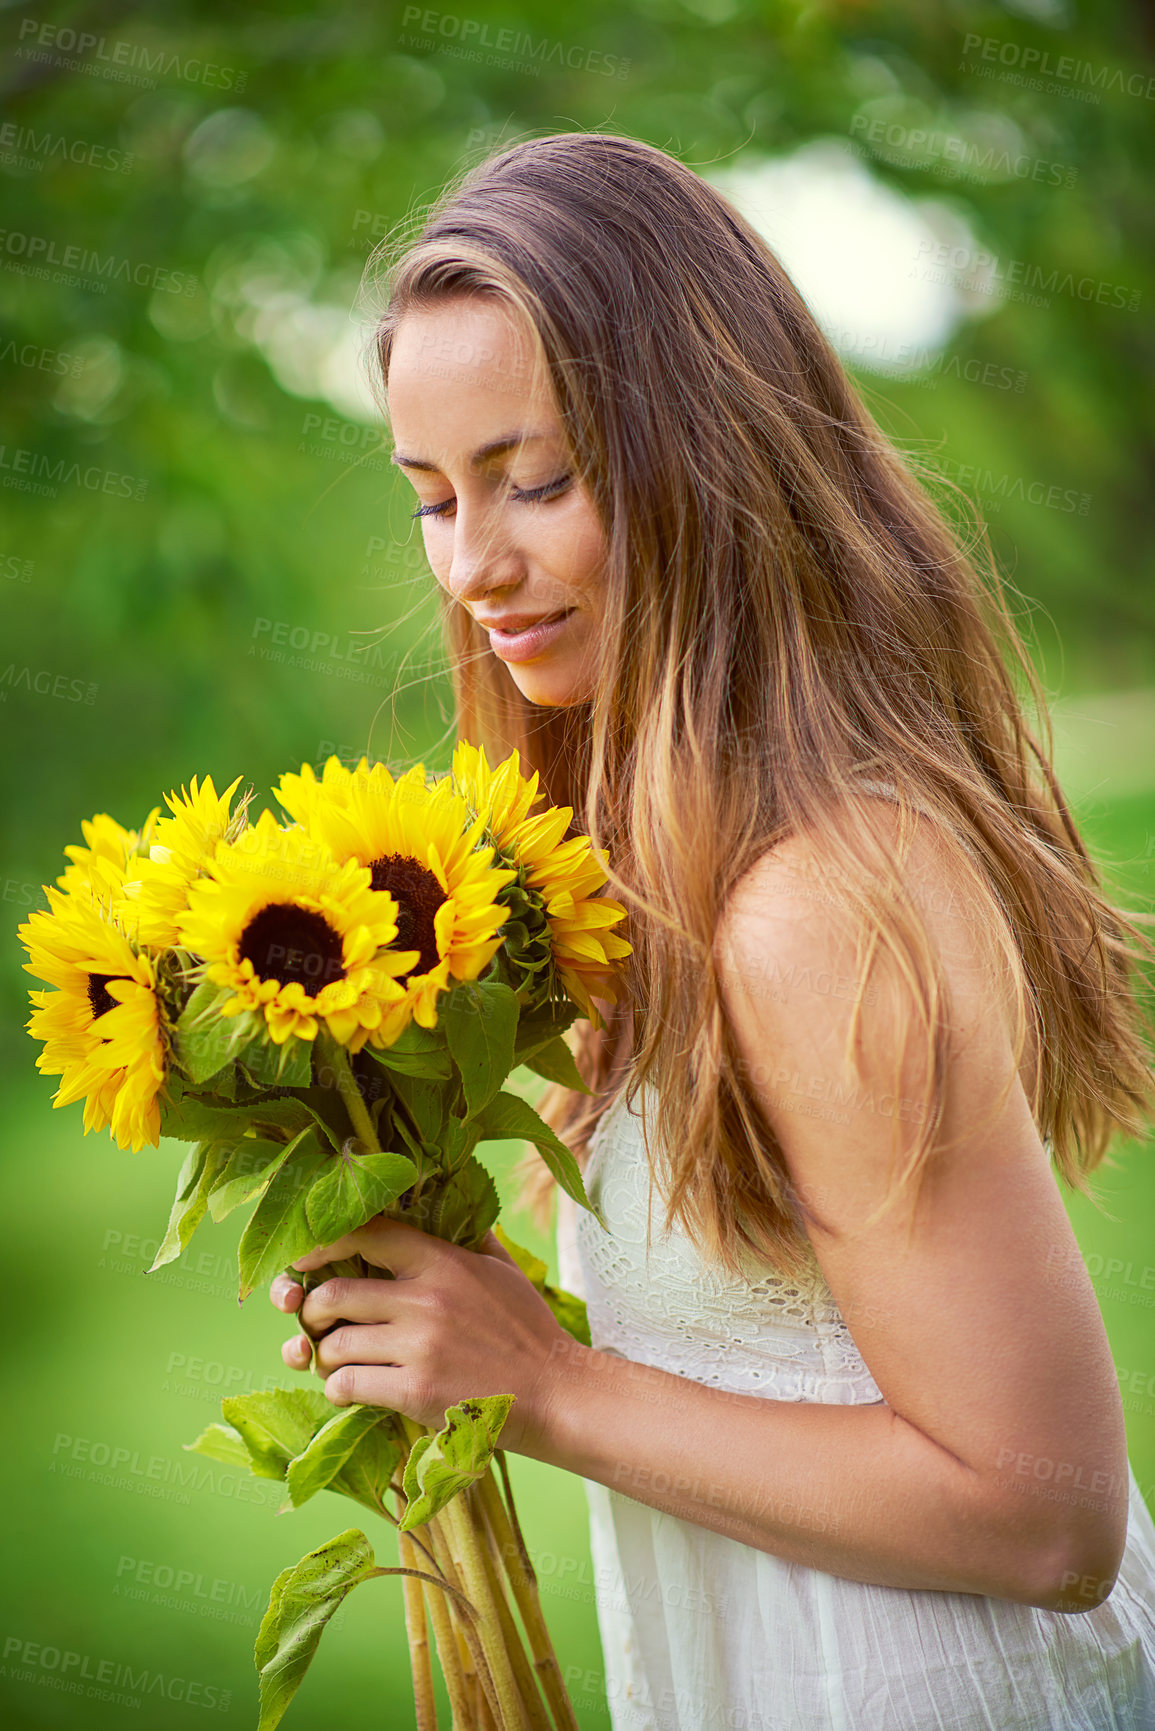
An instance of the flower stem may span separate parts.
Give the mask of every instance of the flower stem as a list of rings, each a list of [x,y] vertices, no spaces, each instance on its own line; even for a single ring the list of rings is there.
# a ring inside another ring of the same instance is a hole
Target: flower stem
[[[460,1659],[461,1671],[468,1709],[472,1716],[464,1721],[471,1728],[482,1725],[482,1702],[487,1699],[482,1679],[485,1662],[481,1649],[476,1615],[463,1614],[456,1593],[460,1593],[460,1576],[452,1557],[450,1544],[441,1519],[435,1516],[425,1526],[439,1568],[450,1588],[456,1590],[455,1596],[448,1602],[447,1610]]]
[[[348,1052],[330,1035],[317,1035],[324,1040],[324,1051],[332,1066],[338,1089],[355,1133],[366,1152],[381,1152],[380,1147],[372,1121],[352,1068]]]
[[[484,1643],[481,1615],[462,1589],[464,1573],[455,1554],[455,1537],[448,1526],[443,1512],[424,1523],[425,1532],[449,1598],[448,1610],[461,1661],[462,1674],[473,1717],[466,1721],[467,1731],[481,1731],[496,1724],[497,1694]],[[430,1434],[424,1427],[399,1413],[395,1417],[396,1428],[410,1445],[420,1436]]]
[[[503,1731],[535,1731],[519,1689],[511,1656],[507,1649],[498,1609],[486,1564],[482,1536],[478,1531],[470,1508],[459,1494],[447,1504],[444,1511],[456,1541],[466,1590],[482,1616],[482,1640],[496,1690],[499,1721]]]
[[[551,1720],[541,1696],[503,1587],[501,1573],[501,1560],[492,1529],[486,1520],[481,1501],[477,1498],[478,1484],[461,1494],[482,1538],[482,1551],[506,1645],[521,1694],[535,1731],[551,1731]],[[485,1476],[492,1482],[491,1468]]]
[[[506,1571],[528,1638],[537,1674],[559,1731],[578,1731],[578,1725],[541,1607],[536,1576],[528,1555],[516,1513],[504,1452],[496,1451],[509,1504],[508,1515],[490,1468],[477,1484],[479,1500],[494,1536],[498,1555],[505,1560]]]
[[[462,1642],[450,1609],[450,1602],[446,1592],[428,1585],[423,1588],[434,1632],[439,1660],[450,1703],[452,1718],[452,1731],[477,1731],[478,1719],[471,1700],[462,1661]]]
[[[422,1581],[407,1572],[402,1578],[405,1615],[409,1642],[415,1706],[416,1731],[439,1731],[426,1615],[425,1587]],[[415,1568],[417,1551],[408,1534],[398,1531],[399,1561],[407,1570]]]
[[[450,1500],[439,1513],[451,1545],[464,1589],[479,1614],[478,1626],[483,1660],[490,1674],[495,1695],[496,1718],[503,1731],[534,1731],[515,1674],[511,1657],[507,1650],[500,1616],[486,1562],[483,1535],[478,1529],[475,1514],[460,1494]],[[411,1445],[423,1433],[423,1427],[399,1414],[399,1421]]]

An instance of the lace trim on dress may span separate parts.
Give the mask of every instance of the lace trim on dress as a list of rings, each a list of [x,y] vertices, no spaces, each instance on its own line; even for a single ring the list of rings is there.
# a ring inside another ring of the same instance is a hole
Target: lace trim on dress
[[[587,1210],[578,1210],[575,1233],[594,1347],[706,1383],[778,1399],[874,1401],[883,1399],[863,1361],[810,1248],[811,1277],[798,1279],[775,1271],[747,1251],[739,1276],[703,1258],[678,1221],[663,1235],[664,1208],[653,1207],[660,1192],[651,1174],[636,1112],[626,1112],[624,1091],[604,1114],[591,1139],[585,1180],[587,1192],[606,1217],[607,1232]]]

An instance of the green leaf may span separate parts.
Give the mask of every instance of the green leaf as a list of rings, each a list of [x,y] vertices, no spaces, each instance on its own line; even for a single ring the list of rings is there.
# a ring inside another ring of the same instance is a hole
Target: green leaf
[[[305,1132],[291,1159],[280,1165],[263,1194],[242,1235],[239,1248],[240,1301],[285,1266],[315,1248],[317,1240],[309,1224],[306,1209],[307,1192],[326,1163],[333,1158],[317,1145],[315,1129]]]
[[[493,1099],[474,1122],[480,1129],[479,1139],[523,1138],[534,1144],[551,1172],[563,1189],[581,1206],[592,1212],[601,1225],[606,1226],[603,1217],[587,1196],[579,1167],[571,1151],[528,1102],[516,1095],[503,1091]]]
[[[579,1297],[559,1287],[551,1286],[546,1279],[548,1269],[546,1263],[527,1249],[511,1240],[499,1224],[493,1228],[496,1237],[545,1300],[558,1323],[584,1345],[592,1346],[586,1302]]]
[[[318,1391],[298,1388],[268,1390],[221,1398],[222,1414],[241,1439],[248,1452],[248,1465],[255,1476],[284,1480],[290,1462],[307,1450],[312,1439],[339,1410]]]
[[[288,1496],[280,1512],[299,1507],[317,1492],[330,1486],[368,1432],[390,1416],[379,1407],[356,1405],[339,1411],[314,1435],[305,1450],[291,1461],[287,1470]]]
[[[231,1061],[210,1076],[197,1082],[196,1087],[200,1093],[224,1102],[235,1103],[236,1093],[237,1073],[235,1064]]]
[[[550,1081],[582,1093],[589,1094],[593,1092],[584,1081],[577,1067],[572,1051],[563,1038],[555,1036],[523,1060],[528,1068]]]
[[[551,1001],[536,1009],[521,1012],[517,1032],[515,1050],[515,1066],[528,1062],[529,1056],[566,1032],[579,1015],[578,1007],[568,1000],[564,1007]]]
[[[542,1287],[542,1295],[558,1323],[572,1336],[585,1346],[592,1346],[586,1301],[564,1289],[547,1284]]]
[[[387,1426],[383,1424],[367,1432],[344,1465],[327,1487],[331,1491],[349,1496],[379,1514],[403,1453],[402,1445],[390,1432]]]
[[[318,1121],[307,1099],[300,1093],[277,1095],[267,1095],[254,1100],[240,1102],[246,1111],[250,1124],[260,1131],[271,1129],[288,1130],[292,1135]]]
[[[233,1427],[214,1423],[209,1425],[193,1443],[182,1445],[183,1449],[189,1452],[198,1452],[218,1462],[251,1471],[252,1456],[242,1437]]]
[[[257,1731],[272,1731],[278,1726],[314,1656],[325,1627],[349,1590],[371,1575],[375,1560],[368,1538],[357,1529],[349,1529],[280,1573],[273,1585],[270,1602],[257,1635],[254,1654],[260,1677],[261,1710]]]
[[[495,1237],[534,1286],[540,1292],[545,1283],[548,1267],[546,1262],[524,1247],[514,1242],[500,1225],[494,1227]]]
[[[308,1088],[312,1079],[311,1068],[312,1042],[291,1036],[282,1044],[278,1044],[262,1032],[241,1049],[237,1060],[253,1081],[258,1085]]]
[[[228,1160],[211,1188],[207,1207],[214,1222],[219,1223],[236,1207],[251,1200],[265,1189],[279,1168],[305,1136],[312,1134],[311,1124],[289,1143],[275,1142],[260,1138],[243,1138],[234,1147]]]
[[[500,1199],[491,1176],[473,1155],[448,1180],[428,1182],[412,1207],[394,1212],[396,1217],[448,1242],[472,1245],[483,1237],[500,1213]]]
[[[334,1089],[314,1086],[295,1094],[291,1097],[300,1103],[322,1130],[335,1151],[340,1152],[351,1131],[346,1111],[339,1095]]]
[[[397,1074],[391,1080],[397,1096],[415,1127],[418,1141],[436,1146],[440,1144],[446,1126],[447,1108],[447,1091],[442,1081]]]
[[[200,1143],[189,1149],[178,1175],[175,1201],[184,1201],[190,1197],[199,1181],[207,1153],[207,1144]]]
[[[445,1080],[452,1079],[453,1067],[443,1028],[425,1029],[414,1021],[405,1028],[392,1045],[386,1048],[378,1048],[367,1044],[363,1049],[364,1053],[388,1070],[407,1075]]]
[[[161,1133],[166,1138],[192,1142],[205,1141],[242,1135],[248,1123],[247,1109],[242,1106],[207,1102],[190,1093],[182,1093],[166,1102],[162,1110]]]
[[[413,1133],[405,1123],[402,1117],[398,1116],[395,1122],[395,1128],[399,1137],[405,1144],[411,1157],[419,1167],[425,1162],[424,1148],[422,1142]]]
[[[148,1271],[153,1272],[180,1256],[190,1240],[194,1230],[204,1216],[211,1187],[232,1151],[233,1142],[197,1143],[187,1156],[177,1180],[177,1192],[164,1238]]]
[[[449,1050],[462,1078],[467,1115],[475,1116],[497,1092],[515,1064],[514,1055],[518,1018],[518,1003],[513,991],[498,980],[460,982],[441,998],[438,1021],[444,1026]]]
[[[306,1200],[306,1218],[317,1245],[333,1243],[347,1233],[355,1230],[384,1209],[413,1185],[417,1176],[417,1168],[412,1160],[400,1153],[383,1152],[363,1155],[341,1154],[330,1160],[328,1167],[311,1187]]]
[[[232,1060],[246,1037],[247,1018],[221,1016],[219,1005],[235,995],[230,987],[220,985],[206,978],[194,988],[176,1023],[174,1042],[179,1065],[194,1084],[199,1086]]]
[[[404,1473],[403,1484],[408,1506],[399,1524],[402,1531],[409,1531],[429,1520],[460,1491],[483,1475],[488,1466],[515,1396],[510,1394],[468,1399],[447,1409],[445,1426],[435,1435],[419,1437],[412,1445]]]

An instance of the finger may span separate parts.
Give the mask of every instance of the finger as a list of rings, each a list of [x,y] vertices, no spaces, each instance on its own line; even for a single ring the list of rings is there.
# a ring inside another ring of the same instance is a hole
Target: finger
[[[282,1273],[276,1276],[270,1285],[270,1301],[280,1310],[291,1313],[299,1310],[304,1294],[304,1286]]]
[[[324,1385],[324,1394],[331,1404],[339,1406],[361,1404],[403,1411],[404,1388],[403,1381],[404,1373],[395,1367],[355,1364],[341,1367],[328,1377]]]
[[[312,1356],[312,1344],[304,1335],[297,1335],[283,1344],[281,1350],[284,1363],[291,1369],[304,1370],[310,1367]]]
[[[292,1266],[305,1273],[331,1261],[341,1261],[360,1254],[370,1265],[391,1271],[396,1278],[410,1278],[439,1258],[454,1253],[456,1247],[405,1223],[383,1215],[378,1215],[361,1227],[331,1245],[320,1247],[293,1262]]]
[[[490,1229],[483,1240],[480,1248],[483,1254],[490,1255],[505,1262],[514,1268],[518,1268],[517,1262],[499,1241],[492,1229]]]
[[[351,1322],[382,1323],[390,1321],[395,1313],[397,1298],[395,1283],[364,1278],[334,1279],[325,1282],[306,1297],[299,1314],[302,1325],[313,1335],[322,1334],[343,1317]]]
[[[302,1272],[309,1272],[323,1266],[328,1262],[349,1259],[358,1252],[353,1242],[357,1234],[349,1234],[330,1245],[319,1246],[312,1251],[294,1260],[291,1266]]]
[[[396,1332],[390,1325],[376,1325],[359,1326],[344,1325],[333,1330],[316,1343],[314,1363],[319,1373],[326,1375],[344,1365],[394,1366],[398,1348]]]

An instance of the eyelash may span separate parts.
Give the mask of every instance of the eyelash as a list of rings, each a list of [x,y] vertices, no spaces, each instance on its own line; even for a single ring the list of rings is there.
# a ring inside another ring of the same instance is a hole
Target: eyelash
[[[518,502],[539,502],[562,491],[572,481],[572,474],[568,473],[555,480],[537,488],[528,490],[513,488],[512,493]],[[409,514],[413,518],[428,516],[442,516],[453,500],[434,505],[420,505]]]

